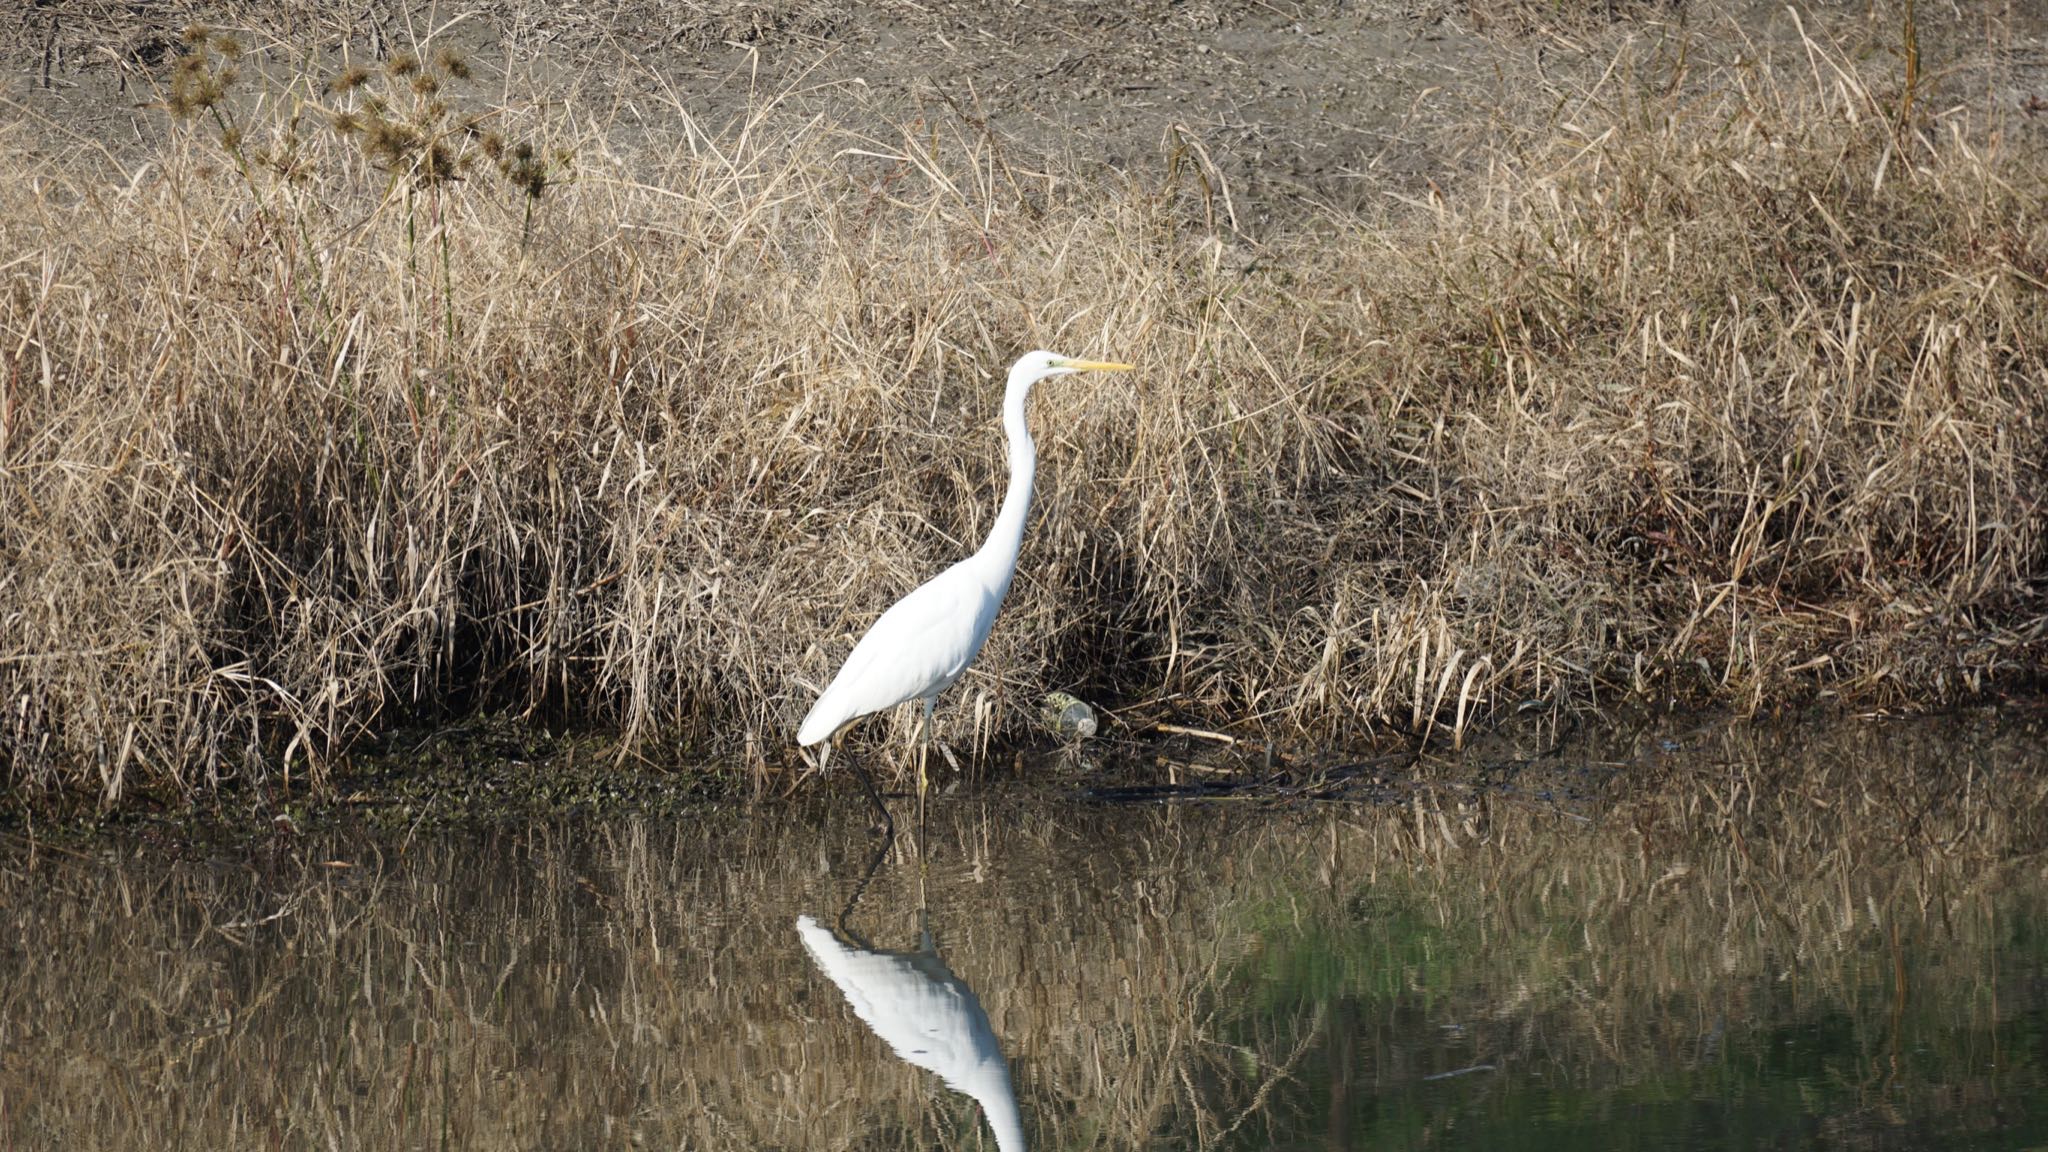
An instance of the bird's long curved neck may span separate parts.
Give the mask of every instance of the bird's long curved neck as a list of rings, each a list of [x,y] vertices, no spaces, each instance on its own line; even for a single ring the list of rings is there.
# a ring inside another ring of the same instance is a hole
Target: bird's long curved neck
[[[1035,467],[1035,446],[1026,424],[1025,407],[1034,378],[1012,376],[1006,390],[1003,419],[1008,445],[1010,476],[1008,488],[993,527],[974,559],[992,570],[1002,589],[1006,591],[1021,545],[1032,496]]]

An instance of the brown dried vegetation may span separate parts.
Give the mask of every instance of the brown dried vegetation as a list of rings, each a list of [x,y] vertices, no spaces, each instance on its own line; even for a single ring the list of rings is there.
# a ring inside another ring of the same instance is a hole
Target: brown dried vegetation
[[[1937,115],[1816,44],[1706,76],[1633,60],[1564,116],[1500,141],[1483,171],[1439,200],[1250,239],[1230,233],[1196,181],[1111,187],[1018,169],[968,125],[877,141],[775,99],[724,133],[684,125],[657,155],[632,154],[589,119],[504,107],[463,114],[457,65],[417,58],[239,105],[233,140],[196,120],[142,177],[29,155],[0,138],[0,386],[0,770],[18,784],[196,785],[238,775],[306,771],[394,721],[492,705],[738,752],[765,771],[858,628],[985,531],[1003,480],[995,414],[1004,365],[1037,345],[1139,362],[1132,384],[1042,389],[1040,499],[1019,582],[982,664],[944,712],[979,741],[1015,727],[1049,686],[1322,740],[1464,727],[1528,699],[1563,707],[1626,692],[1755,706],[1819,694],[1926,705],[2038,677],[2048,619],[2042,600],[2048,248],[2037,195],[2048,165],[1960,107]],[[212,114],[234,99],[218,48],[180,89]]]

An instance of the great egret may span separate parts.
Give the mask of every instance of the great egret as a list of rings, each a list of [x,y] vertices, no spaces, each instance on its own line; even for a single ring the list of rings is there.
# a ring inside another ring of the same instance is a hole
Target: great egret
[[[971,989],[952,973],[937,953],[928,928],[921,930],[920,949],[914,953],[897,953],[849,945],[805,915],[795,921],[802,941],[819,968],[837,985],[858,1017],[902,1059],[938,1074],[950,1087],[974,1098],[982,1108],[1001,1152],[1023,1152],[1024,1142],[1020,1113],[1009,1071],[986,1013]]]
[[[1131,370],[1130,364],[1072,359],[1041,350],[1022,356],[1009,370],[1003,412],[1010,467],[1009,486],[992,529],[980,549],[916,588],[883,613],[860,640],[799,727],[796,743],[807,748],[819,744],[819,768],[824,769],[835,739],[858,719],[912,700],[923,700],[918,766],[920,810],[924,801],[931,720],[935,697],[958,680],[982,648],[1014,575],[1033,489],[1036,449],[1025,420],[1026,400],[1033,385],[1045,378],[1084,372]],[[862,781],[887,830],[894,823],[868,775],[856,762]]]

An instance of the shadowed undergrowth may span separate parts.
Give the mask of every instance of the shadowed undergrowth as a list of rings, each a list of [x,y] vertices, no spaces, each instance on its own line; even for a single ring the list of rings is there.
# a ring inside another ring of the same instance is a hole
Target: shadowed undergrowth
[[[761,772],[782,768],[792,725],[869,619],[985,532],[1003,482],[996,410],[1008,360],[1037,346],[1140,363],[1130,384],[1051,383],[1033,403],[1041,450],[1038,510],[1009,608],[944,723],[976,746],[1020,728],[1047,687],[1323,740],[1462,729],[1525,700],[1572,706],[1629,692],[1746,707],[1826,693],[1881,704],[1932,704],[2037,677],[2048,619],[2042,600],[2048,249],[2036,194],[2048,167],[1959,106],[1940,113],[1817,45],[1719,70],[1644,55],[1544,125],[1501,135],[1474,176],[1439,201],[1303,224],[1256,240],[1210,231],[1197,181],[1108,187],[1026,167],[964,124],[876,140],[791,100],[713,132],[676,107],[673,143],[638,153],[573,106],[551,113],[463,96],[466,68],[429,58],[352,85],[241,83],[217,41],[171,95],[191,112],[148,168],[115,176],[89,157],[36,155],[0,136],[0,533],[0,760],[15,783],[180,786],[320,767],[359,738],[399,722],[494,706],[735,754]]]

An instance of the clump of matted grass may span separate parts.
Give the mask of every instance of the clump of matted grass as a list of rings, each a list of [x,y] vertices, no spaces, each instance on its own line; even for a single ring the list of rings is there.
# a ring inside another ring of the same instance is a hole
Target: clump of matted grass
[[[401,720],[490,705],[738,753],[758,769],[786,763],[790,728],[868,620],[986,531],[1004,480],[996,407],[1007,361],[1037,345],[1140,362],[1129,384],[1052,383],[1034,404],[1042,460],[1037,515],[1013,596],[986,655],[946,709],[956,742],[1017,729],[1048,686],[1326,741],[1395,730],[1455,733],[1496,709],[1639,692],[1755,705],[1820,692],[1926,704],[2039,673],[2048,243],[2031,197],[2048,163],[1990,148],[1961,111],[1933,120],[1814,50],[1795,74],[1762,67],[1662,85],[1685,96],[1592,98],[1564,124],[1515,142],[1457,194],[1392,217],[1346,218],[1249,244],[1193,227],[1173,196],[1020,172],[972,131],[875,141],[773,101],[727,132],[705,132],[677,108],[674,146],[631,155],[600,124],[466,99],[459,67],[429,54],[261,95],[211,90],[150,170],[111,181],[90,165],[14,155],[0,197],[5,426],[0,432],[0,751],[12,780],[192,783],[320,765],[362,735]]]

